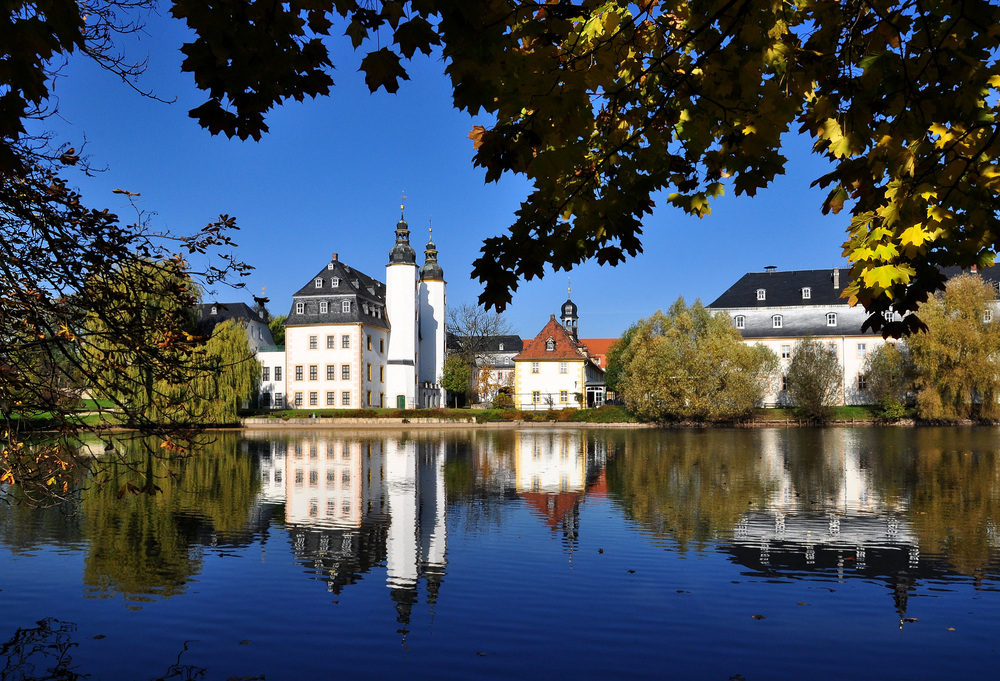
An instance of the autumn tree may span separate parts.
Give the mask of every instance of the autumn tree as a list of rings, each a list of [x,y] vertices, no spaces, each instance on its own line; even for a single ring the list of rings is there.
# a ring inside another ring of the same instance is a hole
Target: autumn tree
[[[475,401],[482,399],[491,401],[503,384],[495,372],[495,352],[505,337],[516,336],[510,323],[501,313],[468,303],[448,308],[447,328],[449,335],[449,352],[460,358],[469,368],[471,379],[468,388],[468,397]]]
[[[642,319],[630,328],[619,344],[625,344],[622,351],[622,373],[618,386],[627,408],[643,420],[687,419],[708,420],[730,420],[747,417],[764,396],[769,376],[776,368],[778,360],[771,351],[759,345],[747,346],[727,315],[710,313],[699,301],[689,308],[680,297],[666,313],[659,311],[647,319]]]
[[[935,296],[925,307],[923,313],[927,326],[926,332],[912,335],[907,341],[917,372],[917,409],[920,416],[927,419],[983,417],[994,418],[1000,413],[997,402],[1000,397],[1000,365],[997,360],[1000,349],[1000,327],[992,320],[996,310],[996,295],[991,286],[975,275],[962,275],[949,281],[944,292]]]
[[[877,346],[868,352],[863,370],[867,384],[868,391],[881,416],[888,418],[897,418],[905,414],[907,394],[913,384],[915,373],[908,346],[901,343],[886,343]]]
[[[790,393],[798,415],[809,420],[826,421],[831,417],[831,407],[838,402],[841,396],[842,373],[837,355],[824,343],[810,338],[797,341],[792,350],[792,356],[787,375]]]
[[[921,328],[918,315],[901,314],[886,323],[882,311],[911,312],[944,282],[941,266],[987,264],[1000,244],[996,204],[1000,145],[995,126],[1000,102],[1000,6],[987,0],[876,0],[782,3],[759,0],[595,0],[546,2],[518,0],[219,0],[173,0],[169,10],[193,31],[182,66],[207,97],[190,115],[211,132],[258,140],[267,130],[266,115],[283,102],[329,94],[334,81],[331,42],[344,36],[360,54],[359,64],[369,89],[395,92],[407,78],[406,61],[440,51],[457,108],[493,122],[471,129],[475,162],[492,182],[507,173],[525,176],[533,185],[508,233],[487,239],[472,272],[484,285],[481,303],[503,309],[522,280],[543,276],[546,266],[563,270],[590,259],[613,265],[642,251],[642,221],[653,210],[656,194],[686,213],[704,217],[723,192],[752,196],[784,171],[783,136],[795,131],[813,138],[815,153],[830,161],[830,171],[812,181],[829,192],[820,210],[835,213],[849,206],[852,217],[843,250],[852,263],[852,279],[844,294],[872,312],[867,324],[896,334]],[[5,47],[20,66],[0,76],[8,94],[0,120],[0,167],[18,167],[24,120],[47,103],[55,62],[72,53],[84,53],[127,78],[135,74],[126,61],[111,59],[114,35],[153,0],[49,0],[8,9]]]

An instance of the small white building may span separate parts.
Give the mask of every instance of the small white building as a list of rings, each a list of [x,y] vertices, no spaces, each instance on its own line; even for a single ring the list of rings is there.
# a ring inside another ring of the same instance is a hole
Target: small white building
[[[588,358],[586,348],[576,339],[577,321],[576,306],[568,299],[562,308],[562,323],[556,320],[555,315],[551,315],[550,320],[536,337],[524,343],[522,351],[513,358],[515,367],[514,408],[526,410],[598,407],[604,402],[604,371]]]

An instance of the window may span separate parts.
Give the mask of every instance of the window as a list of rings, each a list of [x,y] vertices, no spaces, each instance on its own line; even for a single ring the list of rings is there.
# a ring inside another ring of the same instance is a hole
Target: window
[[[331,335],[326,335],[326,349],[333,349],[336,347],[335,342],[335,336]]]
[[[343,391],[341,395],[341,404],[344,406],[350,406],[351,402],[351,393],[348,391]]]
[[[384,339],[380,337],[379,342],[379,353],[384,353]]]
[[[336,393],[329,390],[326,394],[326,404],[329,406],[335,406],[336,402]]]
[[[857,376],[857,390],[860,392],[865,392],[868,390],[868,386],[867,375],[860,372]]]
[[[385,380],[384,373],[385,368],[384,365],[380,365],[379,370],[379,381],[382,382]]]
[[[295,306],[296,314],[304,314],[305,312],[305,304],[301,302],[297,302]]]
[[[322,286],[323,280],[322,278],[316,278],[314,282],[314,287],[318,289],[323,287]]]
[[[309,404],[312,406],[316,406],[318,403],[318,392],[309,392]]]
[[[568,363],[566,362],[560,362],[559,365],[559,373],[562,374],[566,374],[568,371]]]
[[[734,319],[734,325],[736,329],[745,329],[745,315],[737,315]]]
[[[811,287],[803,287],[801,290],[801,296],[803,300],[807,300],[811,299]]]
[[[791,353],[791,345],[781,345],[781,359],[790,359]]]
[[[836,343],[828,343],[827,348],[828,351],[832,356],[837,357],[838,353],[838,349]]]
[[[385,405],[384,397],[384,393],[383,392],[379,392],[379,401],[378,403],[380,408],[383,408]]]
[[[504,344],[499,342],[498,351],[504,351]]]
[[[827,326],[831,327],[835,327],[837,324],[837,317],[836,313],[831,312],[826,314],[826,320]]]
[[[568,401],[568,391],[564,390],[560,390],[559,397],[560,403],[567,403]]]
[[[867,358],[867,348],[866,343],[857,343],[857,358],[862,359]]]
[[[554,351],[555,349],[555,341],[551,338],[546,341],[546,351]]]
[[[309,338],[309,349],[318,349],[318,337],[312,334]]]
[[[336,380],[336,365],[326,365],[326,380],[331,381]]]
[[[295,367],[295,381],[299,381],[303,380],[303,366],[299,365]]]
[[[371,397],[372,393],[369,389],[366,394],[366,402],[368,407],[372,406]]]
[[[309,365],[309,380],[312,381],[318,380],[318,365]]]
[[[540,391],[532,391],[532,404],[536,404],[540,403],[541,400],[540,395]]]
[[[781,391],[786,392],[788,391],[790,386],[789,379],[787,375],[783,375],[781,379]]]
[[[992,310],[990,309],[985,309],[983,315],[983,322],[988,323],[992,321]]]
[[[267,382],[270,380],[270,367],[264,366],[262,369],[262,381]]]
[[[341,366],[341,376],[342,380],[350,380],[351,375],[350,366],[351,365],[345,364]]]
[[[764,301],[766,298],[766,289],[762,288],[756,289],[756,299],[759,301]]]
[[[783,324],[782,323],[782,315],[773,315],[772,318],[772,328],[782,328]]]
[[[531,373],[534,374],[538,374],[540,371],[540,367],[539,362],[532,362],[531,365]]]
[[[262,405],[264,408],[270,407],[271,401],[271,393],[266,391],[261,395]]]
[[[331,287],[338,287],[340,282],[339,278],[337,277],[332,277],[331,280]]]
[[[371,363],[367,363],[367,380],[370,381],[372,380],[372,367]],[[369,400],[369,406],[370,404],[370,398]]]
[[[319,311],[321,314],[325,314],[329,312],[328,311],[329,303],[325,301],[319,303]]]
[[[882,313],[884,320],[888,321],[892,321],[893,319],[894,314],[892,310],[887,310]]]
[[[281,381],[282,379],[282,367],[278,366],[274,366],[274,380],[277,381]]]
[[[346,301],[342,301],[342,312],[345,313],[349,313],[351,310],[351,305],[350,301],[344,300]]]
[[[303,396],[302,392],[295,392],[294,397],[294,403],[295,407],[301,407],[303,403]]]
[[[349,348],[350,346],[350,336],[346,334],[341,336],[341,347],[344,348]]]
[[[283,393],[275,393],[274,398],[274,406],[277,408],[283,408],[284,404]]]
[[[368,351],[372,350],[372,338],[370,334],[368,334],[367,336],[366,345]]]

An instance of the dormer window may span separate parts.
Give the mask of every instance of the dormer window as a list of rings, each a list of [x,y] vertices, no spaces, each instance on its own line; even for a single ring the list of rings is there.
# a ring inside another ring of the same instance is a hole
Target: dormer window
[[[342,301],[342,312],[345,313],[349,313],[351,310],[351,305],[350,301]]]
[[[217,308],[217,307],[213,305],[211,308],[211,315],[215,315],[218,313]]]
[[[734,319],[734,325],[736,329],[745,329],[745,315],[737,315]]]
[[[549,338],[546,342],[546,351],[554,351],[555,349],[555,341],[551,338]]]
[[[304,314],[304,309],[305,307],[303,302],[297,302],[295,307],[296,309],[296,314]]]
[[[504,349],[504,345],[503,343],[499,343],[498,349],[499,351],[503,351]]]
[[[885,321],[892,321],[893,319],[894,314],[892,310],[887,310],[882,313],[882,315]]]
[[[830,327],[835,327],[837,324],[837,317],[836,313],[831,312],[826,314],[827,326]]]
[[[762,288],[756,289],[756,299],[759,301],[764,301],[766,298],[766,289]]]
[[[319,302],[319,313],[324,314],[328,313],[328,302]]]
[[[772,318],[772,328],[779,329],[783,327],[782,319],[782,315],[773,315]]]
[[[803,287],[801,290],[801,296],[803,300],[807,300],[811,299],[811,287]]]
[[[338,277],[335,277],[331,278],[331,287],[338,287],[340,282]]]
[[[992,321],[992,310],[990,309],[985,309],[983,315],[983,322],[988,323]]]
[[[314,282],[314,287],[318,289],[318,288],[322,288],[323,279],[321,278],[316,278]]]
[[[332,270],[334,269],[334,265],[332,261],[330,264],[329,262],[327,268],[328,270]]]

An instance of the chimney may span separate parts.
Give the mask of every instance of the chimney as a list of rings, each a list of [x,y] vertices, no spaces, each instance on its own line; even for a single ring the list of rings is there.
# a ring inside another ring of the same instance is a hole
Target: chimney
[[[337,252],[333,252],[332,255],[332,261],[334,262],[338,261],[338,254]]]
[[[840,277],[839,268],[834,268],[832,274],[833,284],[833,288],[838,291],[840,287]]]
[[[973,264],[970,268],[971,273],[975,274],[976,272],[977,274],[977,265]]]

